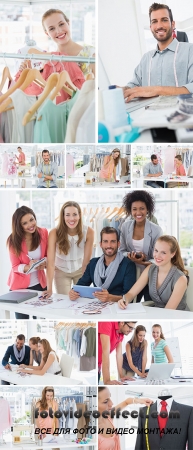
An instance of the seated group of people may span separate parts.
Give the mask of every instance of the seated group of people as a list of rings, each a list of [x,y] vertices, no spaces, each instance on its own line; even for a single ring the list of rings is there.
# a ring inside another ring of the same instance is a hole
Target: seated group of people
[[[144,165],[143,170],[143,177],[147,177],[151,180],[151,178],[158,178],[163,175],[163,170],[161,165],[156,154],[152,154],[151,157],[151,162],[148,163]],[[186,176],[186,172],[184,167],[183,165],[182,156],[178,153],[174,158],[175,175],[173,176],[177,177],[181,177]],[[152,181],[147,180],[146,183],[149,186],[155,188],[163,188],[166,186],[165,185],[164,181],[157,180]],[[167,182],[166,185],[167,188],[171,188],[187,185],[187,183],[182,183],[175,181],[177,182]]]
[[[188,310],[186,302],[186,291],[188,283],[188,273],[184,266],[178,243],[175,237],[163,234],[162,230],[153,214],[155,207],[155,200],[153,194],[142,190],[127,193],[123,199],[123,206],[126,213],[126,219],[121,227],[120,238],[117,229],[110,227],[106,227],[101,230],[101,239],[100,246],[103,253],[101,257],[91,258],[93,250],[94,233],[93,229],[84,224],[80,205],[73,201],[66,202],[61,208],[58,226],[50,231],[49,238],[47,229],[38,227],[35,214],[30,208],[23,206],[17,209],[13,215],[12,224],[12,232],[7,241],[12,267],[8,282],[10,290],[23,289],[30,289],[44,292],[43,297],[48,299],[52,294],[52,286],[54,281],[57,294],[67,294],[72,301],[78,298],[79,294],[71,288],[72,284],[88,286],[92,284],[103,289],[94,293],[94,297],[104,302],[118,302],[120,308],[125,308],[137,295],[137,302],[141,301],[142,297],[146,300],[152,300],[156,307],[173,309]],[[47,261],[39,265],[31,274],[26,274],[33,263],[43,257],[47,257]],[[15,318],[28,318],[29,316],[17,313]],[[136,281],[136,267],[140,273],[140,278]]]
[[[12,370],[12,365],[20,366],[16,370],[20,373],[27,373],[37,375],[43,375],[46,373],[57,375],[62,375],[58,357],[55,352],[51,347],[49,341],[46,339],[42,339],[39,337],[31,337],[29,340],[29,345],[25,345],[25,337],[23,334],[19,334],[16,339],[15,343],[8,347],[2,360],[2,364],[6,370]],[[5,381],[1,381],[1,384],[6,385],[11,384]],[[34,367],[34,362],[36,364]]]

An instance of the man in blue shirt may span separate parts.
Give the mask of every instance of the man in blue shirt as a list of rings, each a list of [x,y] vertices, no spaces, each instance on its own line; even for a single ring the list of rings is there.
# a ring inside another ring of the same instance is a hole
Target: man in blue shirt
[[[93,285],[102,288],[102,292],[95,292],[93,296],[104,302],[117,302],[125,293],[129,291],[136,281],[136,268],[134,263],[128,258],[123,256],[123,254],[118,251],[120,245],[118,233],[116,229],[112,227],[106,227],[101,230],[101,240],[100,245],[104,254],[99,258],[92,258],[83,275],[78,281],[77,285],[90,286],[93,282]],[[72,289],[69,291],[69,298],[72,300],[76,300],[80,295]]]
[[[163,171],[160,163],[159,162],[156,154],[152,154],[151,157],[151,162],[147,163],[143,168],[143,176],[146,177],[158,177],[162,175],[163,173]],[[159,181],[146,181],[146,184],[154,188],[157,188],[164,187],[164,183],[165,182],[157,180]]]
[[[2,360],[2,364],[6,370],[11,370],[11,368],[10,364],[17,365],[23,364],[28,365],[29,365],[30,359],[30,347],[26,345],[25,344],[25,335],[21,334],[17,336],[15,344],[8,346],[8,347]],[[11,383],[1,380],[1,384],[5,385],[9,385]]]
[[[57,188],[56,182],[58,173],[58,167],[56,163],[50,161],[50,155],[49,151],[45,149],[45,150],[42,151],[42,156],[43,162],[38,165],[37,170],[37,176],[39,180],[37,188]]]
[[[144,54],[139,64],[135,69],[133,78],[124,89],[124,93],[125,101],[128,102],[136,97],[152,97],[161,95],[166,96],[172,96],[193,93],[193,44],[185,42],[179,42],[175,37],[173,40],[173,31],[175,27],[171,9],[166,5],[157,3],[153,3],[149,8],[150,28],[154,37],[158,42],[155,50],[152,50]]]

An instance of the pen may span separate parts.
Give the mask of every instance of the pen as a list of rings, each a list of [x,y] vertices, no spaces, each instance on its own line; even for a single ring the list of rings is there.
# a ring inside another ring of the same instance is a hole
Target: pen
[[[25,255],[31,260],[33,260],[33,258],[32,258],[27,254]]]

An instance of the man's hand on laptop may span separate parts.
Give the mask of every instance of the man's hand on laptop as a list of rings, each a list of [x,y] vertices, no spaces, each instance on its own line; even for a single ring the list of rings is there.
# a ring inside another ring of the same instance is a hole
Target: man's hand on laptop
[[[109,290],[103,289],[102,291],[98,291],[93,293],[94,297],[98,298],[99,300],[103,302],[107,302],[111,301],[109,292],[107,291]]]
[[[76,300],[80,297],[80,295],[77,291],[76,293],[72,288],[69,292],[69,296],[70,300],[73,300],[71,301]]]

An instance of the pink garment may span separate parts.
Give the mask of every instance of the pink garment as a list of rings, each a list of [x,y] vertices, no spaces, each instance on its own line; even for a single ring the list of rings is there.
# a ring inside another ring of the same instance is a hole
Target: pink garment
[[[114,165],[114,161],[113,157],[107,156],[104,158],[104,162],[102,167],[99,173],[99,177],[105,179],[109,179],[109,180],[113,177]],[[108,164],[105,168],[104,165],[108,163]]]
[[[55,72],[60,73],[64,70],[67,71],[73,84],[80,90],[85,80],[84,76],[81,70],[78,65],[74,62],[70,62],[48,61],[44,66],[44,68],[41,74],[45,81],[47,80],[51,74]],[[31,83],[25,90],[24,92],[29,95],[39,95],[43,92],[43,88],[41,88],[34,83]],[[63,89],[60,91],[61,95],[56,97],[56,104],[58,104],[70,98],[70,97]],[[22,72],[18,71],[15,77],[16,82],[19,78]],[[52,54],[59,55],[66,55],[58,52],[52,52]]]
[[[11,415],[10,408],[9,404],[7,400],[3,398],[0,398],[0,435],[2,434],[4,430],[12,426],[12,420]]]
[[[73,155],[67,154],[66,157],[66,177],[67,177],[73,174],[75,170],[74,161],[73,157],[71,156]]]
[[[120,441],[119,435],[116,434],[110,435],[112,437],[103,437],[102,433],[101,435],[100,433],[98,436],[98,450],[121,450]],[[112,421],[108,418],[107,420],[114,426]]]
[[[7,175],[8,173],[8,156],[7,152],[4,152],[2,155],[2,175]]]
[[[47,418],[42,418],[39,414],[38,421],[38,427],[43,428],[50,428],[54,430],[56,427],[56,423],[57,419],[55,417],[53,418],[50,417],[48,413],[48,415]],[[58,406],[55,400],[53,400],[53,403],[52,408],[54,412],[58,409]],[[46,409],[47,412],[50,412],[48,411],[50,410]],[[53,432],[52,433],[53,435]]]
[[[16,159],[14,155],[9,155],[8,158],[8,172],[7,170],[8,175],[11,175],[16,176],[17,174],[17,167],[15,163],[15,161]]]
[[[182,164],[178,167],[176,167],[176,175],[181,176],[186,176],[186,174],[183,164]]]

